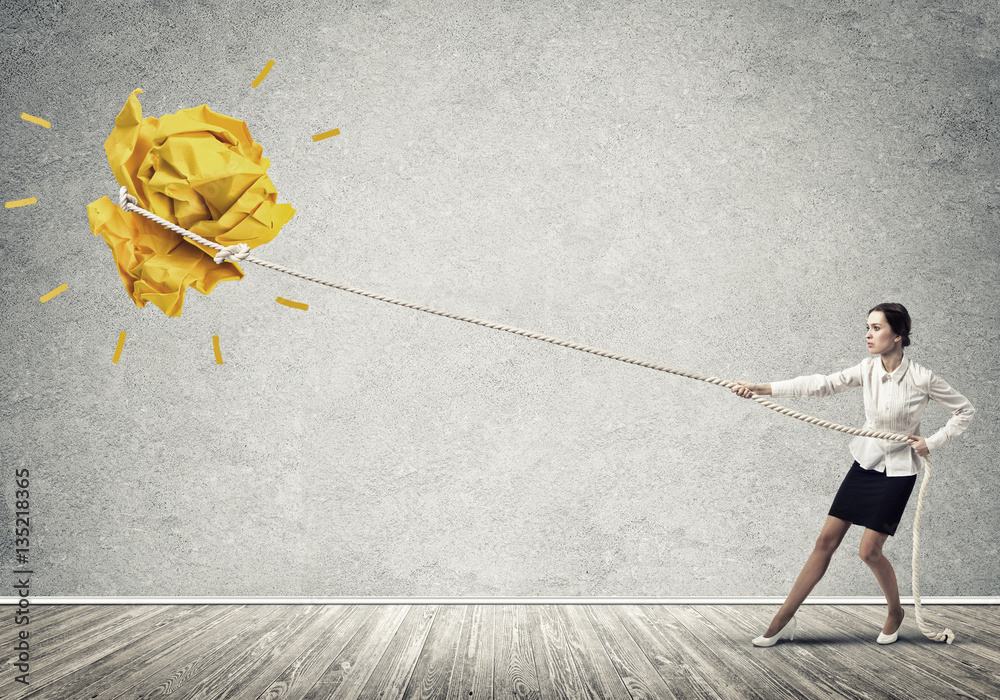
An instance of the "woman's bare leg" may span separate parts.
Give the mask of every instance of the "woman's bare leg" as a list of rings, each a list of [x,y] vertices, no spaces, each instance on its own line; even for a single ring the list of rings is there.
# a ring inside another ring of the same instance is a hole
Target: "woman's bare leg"
[[[882,631],[890,635],[898,630],[901,625],[904,615],[899,596],[897,582],[893,567],[886,557],[882,554],[882,548],[889,535],[865,528],[862,538],[859,554],[862,559],[873,571],[885,595],[888,605],[888,617]]]
[[[786,625],[809,594],[826,572],[833,555],[852,524],[847,521],[828,515],[824,525],[812,552],[796,580],[791,591],[763,636],[768,637],[774,636]]]

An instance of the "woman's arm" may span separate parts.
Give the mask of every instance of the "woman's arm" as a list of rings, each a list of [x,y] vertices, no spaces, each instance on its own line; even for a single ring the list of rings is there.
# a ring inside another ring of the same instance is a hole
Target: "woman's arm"
[[[926,445],[929,452],[939,449],[966,430],[976,410],[968,399],[956,391],[942,379],[932,373],[928,392],[929,398],[937,402],[953,414],[946,424],[932,435],[926,438]]]
[[[836,373],[828,375],[806,375],[787,380],[769,383],[770,395],[779,398],[785,397],[808,398],[826,397],[844,392],[850,389],[862,386],[863,362]]]
[[[756,384],[740,380],[732,380],[741,386],[732,388],[731,391],[742,397],[750,398],[750,391],[754,394],[770,396],[772,392],[770,383]]]
[[[742,386],[730,390],[740,396],[748,397],[748,390],[759,395],[768,395],[778,397],[789,397],[810,398],[831,396],[858,387],[862,386],[862,370],[863,362],[839,372],[829,375],[807,375],[788,380],[771,383],[756,384],[738,380],[733,380]]]

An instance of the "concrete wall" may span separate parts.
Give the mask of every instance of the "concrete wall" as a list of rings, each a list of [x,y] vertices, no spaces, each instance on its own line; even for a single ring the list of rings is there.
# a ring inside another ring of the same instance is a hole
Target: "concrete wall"
[[[181,319],[133,306],[104,245],[89,232],[85,204],[118,191],[102,147],[128,94],[139,86],[146,116],[202,104],[245,121],[271,163],[270,178],[298,214],[257,256],[349,286],[711,375],[765,381],[838,371],[868,356],[863,338],[866,309],[884,300],[905,303],[915,320],[908,356],[942,375],[978,408],[970,430],[937,454],[921,528],[921,594],[999,596],[997,441],[998,238],[999,10],[991,0],[945,3],[903,2],[531,2],[235,3],[212,2],[16,4],[5,13],[0,64],[0,192],[5,202],[35,196],[38,204],[0,212],[0,455],[3,569],[13,568],[14,469],[30,469],[32,594],[57,596],[784,596],[804,563],[850,461],[847,436],[788,419],[711,385],[360,297],[249,265],[244,281],[224,283],[208,297],[189,291]],[[856,555],[862,529],[854,527],[814,595],[880,596],[877,580]],[[863,424],[862,394],[859,390],[823,400],[784,400],[785,405],[844,424]],[[915,493],[887,553],[908,596]],[[925,413],[924,435],[940,428],[949,415],[935,404]],[[270,58],[276,65],[257,89],[249,85]],[[274,303],[278,295],[310,305],[304,312]],[[70,289],[43,305],[38,298],[63,282]],[[21,111],[51,120],[50,130],[22,120]],[[128,334],[119,363],[110,362],[121,330]],[[215,363],[211,336],[218,334],[225,364]],[[315,143],[310,136],[334,128],[341,134]]]

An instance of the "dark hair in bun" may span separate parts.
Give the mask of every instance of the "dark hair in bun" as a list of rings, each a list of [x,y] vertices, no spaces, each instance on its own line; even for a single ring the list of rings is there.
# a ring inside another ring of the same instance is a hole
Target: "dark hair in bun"
[[[869,314],[875,311],[882,312],[892,331],[897,335],[901,336],[902,340],[902,346],[906,347],[910,345],[909,335],[911,330],[911,319],[909,313],[903,305],[896,303],[881,303],[869,310]]]

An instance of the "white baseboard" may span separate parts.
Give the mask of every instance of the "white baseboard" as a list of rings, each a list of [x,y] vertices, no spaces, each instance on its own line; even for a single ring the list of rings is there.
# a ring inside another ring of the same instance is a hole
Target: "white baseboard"
[[[780,597],[684,598],[526,598],[447,598],[406,598],[281,597],[83,597],[37,596],[28,598],[28,605],[104,605],[165,604],[190,605],[213,604],[243,605],[252,604],[284,604],[417,605],[422,604],[445,605],[493,604],[534,605],[568,604],[653,605],[681,604],[686,605],[781,605],[785,599]],[[1000,605],[1000,597],[921,597],[921,605]],[[887,603],[882,597],[813,597],[806,600],[805,605],[883,605]],[[0,605],[18,605],[22,599],[15,597],[0,597]],[[903,605],[914,605],[913,597],[900,596]]]

